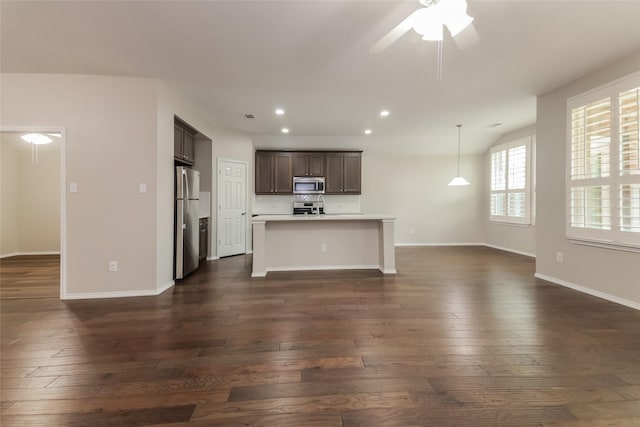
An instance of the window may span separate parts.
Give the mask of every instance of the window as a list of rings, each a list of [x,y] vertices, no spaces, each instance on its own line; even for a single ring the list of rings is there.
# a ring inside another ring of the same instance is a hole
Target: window
[[[531,159],[531,137],[526,138],[495,146],[490,151],[491,163],[490,220],[494,221],[521,224],[531,224],[531,189],[530,181],[531,169],[530,165]]]
[[[567,213],[567,233],[569,238],[580,241],[589,241],[610,246],[640,247],[640,94],[640,72],[612,84],[568,100]]]

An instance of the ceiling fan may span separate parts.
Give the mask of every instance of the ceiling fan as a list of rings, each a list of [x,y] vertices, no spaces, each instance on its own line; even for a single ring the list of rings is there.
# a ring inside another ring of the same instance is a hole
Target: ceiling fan
[[[444,37],[444,27],[445,25],[459,48],[463,49],[471,46],[479,39],[472,23],[473,19],[467,13],[467,5],[466,0],[418,0],[423,7],[415,11],[370,48],[370,53],[380,53],[386,49],[412,28],[421,35],[423,40],[434,41],[442,41]]]

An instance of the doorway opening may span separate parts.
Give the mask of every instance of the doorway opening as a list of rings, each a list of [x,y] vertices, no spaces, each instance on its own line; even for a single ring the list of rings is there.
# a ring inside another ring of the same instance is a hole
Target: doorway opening
[[[1,126],[0,131],[0,184],[1,188],[0,239],[0,298],[4,299],[64,297],[66,288],[66,229],[65,158],[65,129],[61,127],[45,127],[27,126],[13,127]]]

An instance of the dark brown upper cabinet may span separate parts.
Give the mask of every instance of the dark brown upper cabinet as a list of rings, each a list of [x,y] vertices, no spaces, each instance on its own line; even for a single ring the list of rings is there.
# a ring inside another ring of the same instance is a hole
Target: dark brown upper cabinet
[[[273,175],[274,171],[273,156],[273,152],[264,152],[256,151],[255,158],[255,194],[273,194]]]
[[[176,118],[174,121],[174,159],[181,163],[189,165],[194,165],[195,161],[195,138],[197,131]]]
[[[292,182],[294,176],[325,176],[325,194],[361,194],[361,152],[300,152],[278,151],[263,151],[257,150],[255,154],[255,195],[293,194]]]
[[[292,183],[293,179],[292,162],[292,152],[262,151],[256,151],[255,160],[255,194],[292,194],[293,190]]]
[[[319,152],[293,152],[293,176],[303,176],[320,177],[325,176],[325,170],[324,166],[325,158],[325,153]]]
[[[325,194],[361,194],[361,152],[337,152],[335,153],[326,153],[326,167]]]

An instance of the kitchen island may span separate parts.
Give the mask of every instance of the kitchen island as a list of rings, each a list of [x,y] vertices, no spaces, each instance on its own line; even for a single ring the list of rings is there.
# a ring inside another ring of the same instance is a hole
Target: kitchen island
[[[253,258],[252,277],[265,277],[268,271],[362,269],[377,269],[386,274],[396,274],[394,242],[394,217],[384,215],[362,214],[324,214],[320,215],[260,215],[252,218],[253,232]]]

